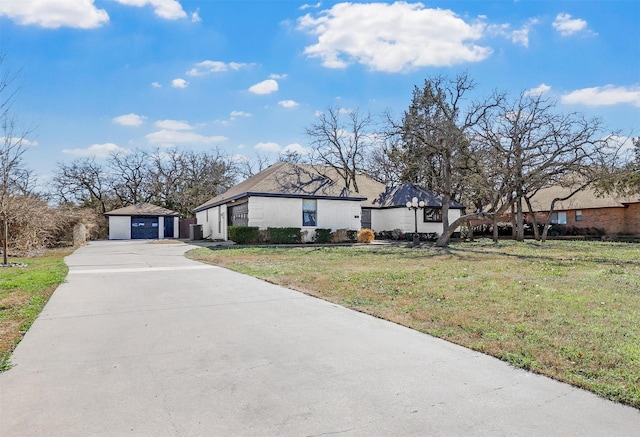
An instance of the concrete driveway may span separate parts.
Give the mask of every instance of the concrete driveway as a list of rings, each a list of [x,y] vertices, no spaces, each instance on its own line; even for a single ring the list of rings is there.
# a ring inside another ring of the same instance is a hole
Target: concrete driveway
[[[517,370],[497,360],[405,328],[227,270],[200,264],[182,257],[191,246],[177,242],[164,243],[108,241],[91,243],[67,258],[70,271],[65,284],[61,285],[13,355],[14,368],[0,375],[0,435],[5,436],[322,436],[632,436],[640,434],[640,412],[544,377]]]

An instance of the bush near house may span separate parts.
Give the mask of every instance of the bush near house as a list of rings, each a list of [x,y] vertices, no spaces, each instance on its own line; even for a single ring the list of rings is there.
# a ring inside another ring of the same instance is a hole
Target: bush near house
[[[228,238],[238,244],[254,244],[259,242],[259,237],[260,235],[258,227],[240,226],[228,226]]]
[[[317,228],[315,231],[314,242],[321,244],[324,244],[332,242],[332,233],[331,229],[321,228]]]
[[[267,228],[269,242],[273,244],[297,244],[302,242],[301,228],[286,227],[280,228],[273,228],[269,227],[271,228]]]
[[[361,243],[369,243],[373,241],[375,237],[375,236],[374,232],[370,229],[364,228],[358,232],[357,237],[357,241]]]

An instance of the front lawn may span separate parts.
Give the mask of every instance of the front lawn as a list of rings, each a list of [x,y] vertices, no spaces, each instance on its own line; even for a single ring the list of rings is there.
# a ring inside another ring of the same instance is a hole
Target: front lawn
[[[72,249],[49,250],[44,256],[31,258],[10,258],[10,264],[26,264],[26,267],[17,266],[13,267],[0,267],[0,371],[7,370],[10,366],[10,355],[25,333],[39,314],[53,292],[66,276],[68,269],[63,260],[65,256],[71,253]]]
[[[592,391],[606,398],[640,408],[640,246],[631,244],[553,241],[542,244],[535,242],[516,243],[509,241],[496,244],[484,240],[472,243],[460,243],[444,249],[427,246],[416,249],[381,247],[271,248],[245,248],[226,250],[197,249],[189,253],[190,257],[248,274],[371,314],[497,357],[515,366],[546,375]]]

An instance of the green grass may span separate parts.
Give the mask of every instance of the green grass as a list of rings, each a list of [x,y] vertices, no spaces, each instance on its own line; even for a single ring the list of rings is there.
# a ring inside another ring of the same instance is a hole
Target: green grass
[[[28,267],[0,267],[0,372],[11,368],[10,357],[12,352],[41,311],[56,287],[63,282],[68,270],[63,260],[64,256],[71,254],[71,249],[49,251],[44,256],[31,258],[11,258],[9,263],[25,263]]]
[[[497,357],[515,366],[546,375],[592,391],[606,398],[640,408],[640,246],[630,244],[554,241],[543,244],[530,241],[524,243],[479,241],[474,243],[461,243],[442,249],[427,246],[417,249],[375,247],[283,248],[248,248],[213,251],[201,248],[190,253],[190,257],[226,267],[311,294],[412,328]]]

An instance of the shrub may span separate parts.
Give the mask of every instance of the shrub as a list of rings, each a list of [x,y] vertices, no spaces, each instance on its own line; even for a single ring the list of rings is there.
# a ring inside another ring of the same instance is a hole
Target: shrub
[[[302,239],[301,228],[267,228],[269,238],[269,242],[275,244],[294,244],[301,243]]]
[[[315,235],[314,239],[316,243],[324,244],[329,243],[332,241],[332,234],[331,229],[319,228],[318,227],[315,231]]]
[[[258,227],[240,226],[228,226],[228,238],[238,244],[248,244],[257,243],[259,240],[259,236],[260,236]]]
[[[374,240],[375,236],[373,231],[371,229],[363,228],[358,232],[357,237],[357,241],[361,243],[369,243]]]
[[[354,242],[357,241],[357,237],[358,231],[354,230],[347,230],[346,232],[348,241]]]
[[[331,241],[334,243],[342,243],[348,241],[349,241],[348,231],[345,229],[339,229],[332,233],[331,237]]]

